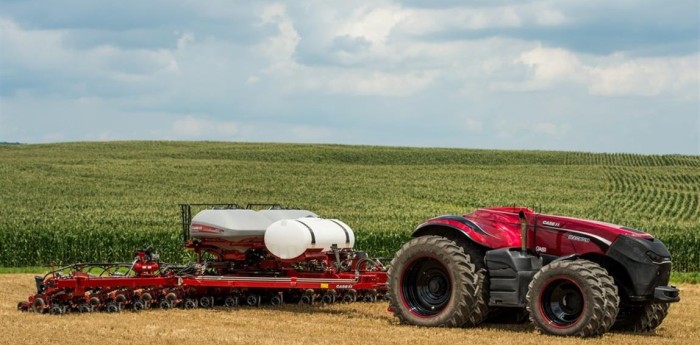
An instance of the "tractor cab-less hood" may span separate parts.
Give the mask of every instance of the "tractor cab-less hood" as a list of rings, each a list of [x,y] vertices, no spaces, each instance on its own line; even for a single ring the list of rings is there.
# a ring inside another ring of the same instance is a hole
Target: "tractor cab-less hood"
[[[537,213],[530,209],[521,207],[493,207],[479,209],[463,216],[479,225],[483,231],[496,236],[519,240],[520,222],[518,212],[523,211],[527,220],[529,231],[542,230],[547,230],[566,233],[571,236],[581,236],[583,241],[587,237],[604,246],[609,246],[621,235],[644,239],[654,239],[651,235],[642,231],[629,227],[598,221]],[[520,244],[510,240],[507,246],[519,246]]]
[[[536,216],[537,227],[556,229],[557,228],[572,232],[576,232],[606,241],[611,243],[621,235],[645,239],[654,239],[651,235],[642,231],[632,228],[620,225],[599,221],[559,216],[541,214]]]

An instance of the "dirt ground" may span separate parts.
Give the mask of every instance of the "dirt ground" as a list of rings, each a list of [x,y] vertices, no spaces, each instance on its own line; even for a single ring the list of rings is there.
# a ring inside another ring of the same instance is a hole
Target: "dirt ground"
[[[57,316],[21,313],[16,310],[17,302],[24,299],[34,290],[33,274],[1,274],[0,279],[0,327],[3,331],[0,344],[168,344],[411,344],[577,344],[655,344],[698,344],[700,340],[700,285],[681,285],[681,302],[672,306],[666,321],[652,334],[608,333],[599,338],[587,339],[561,338],[537,334],[529,324],[519,325],[486,324],[470,329],[420,328],[412,326],[402,326],[386,311],[387,303],[315,306],[295,306],[202,310],[149,310],[138,313],[124,312],[118,314],[96,313],[87,315],[73,314]]]

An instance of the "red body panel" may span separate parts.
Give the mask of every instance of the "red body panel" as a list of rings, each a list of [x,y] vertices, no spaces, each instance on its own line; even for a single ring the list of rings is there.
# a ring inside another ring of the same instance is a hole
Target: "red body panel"
[[[649,234],[636,230],[613,224],[597,221],[537,213],[528,208],[520,207],[495,207],[479,209],[462,217],[448,216],[437,217],[429,220],[419,226],[416,231],[435,226],[445,226],[459,230],[476,242],[488,248],[494,249],[521,246],[521,226],[518,212],[524,212],[527,222],[527,248],[540,253],[555,256],[564,256],[572,254],[581,255],[591,253],[604,254],[618,236],[624,235],[642,238],[653,238]]]

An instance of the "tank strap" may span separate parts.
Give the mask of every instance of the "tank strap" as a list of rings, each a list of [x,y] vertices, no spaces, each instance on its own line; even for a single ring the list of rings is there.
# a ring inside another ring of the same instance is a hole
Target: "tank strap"
[[[345,234],[346,242],[344,243],[348,244],[350,243],[349,234],[347,229],[341,224],[336,220],[332,219],[328,219],[337,225],[343,230]]]
[[[303,222],[297,219],[296,221],[303,225],[308,229],[311,236],[311,244],[314,245],[316,244],[315,234],[314,233],[310,226]]]

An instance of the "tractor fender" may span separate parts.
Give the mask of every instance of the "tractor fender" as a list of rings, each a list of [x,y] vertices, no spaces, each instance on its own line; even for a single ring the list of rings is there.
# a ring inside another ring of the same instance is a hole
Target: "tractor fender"
[[[549,263],[561,261],[571,261],[575,260],[579,258],[579,255],[577,254],[571,254],[569,255],[558,257],[550,262]]]
[[[451,215],[446,215],[430,219],[416,227],[412,234],[412,237],[419,237],[427,235],[437,235],[449,238],[461,238],[488,248],[495,248],[499,246],[494,244],[496,238],[486,232],[476,223],[464,217]]]

